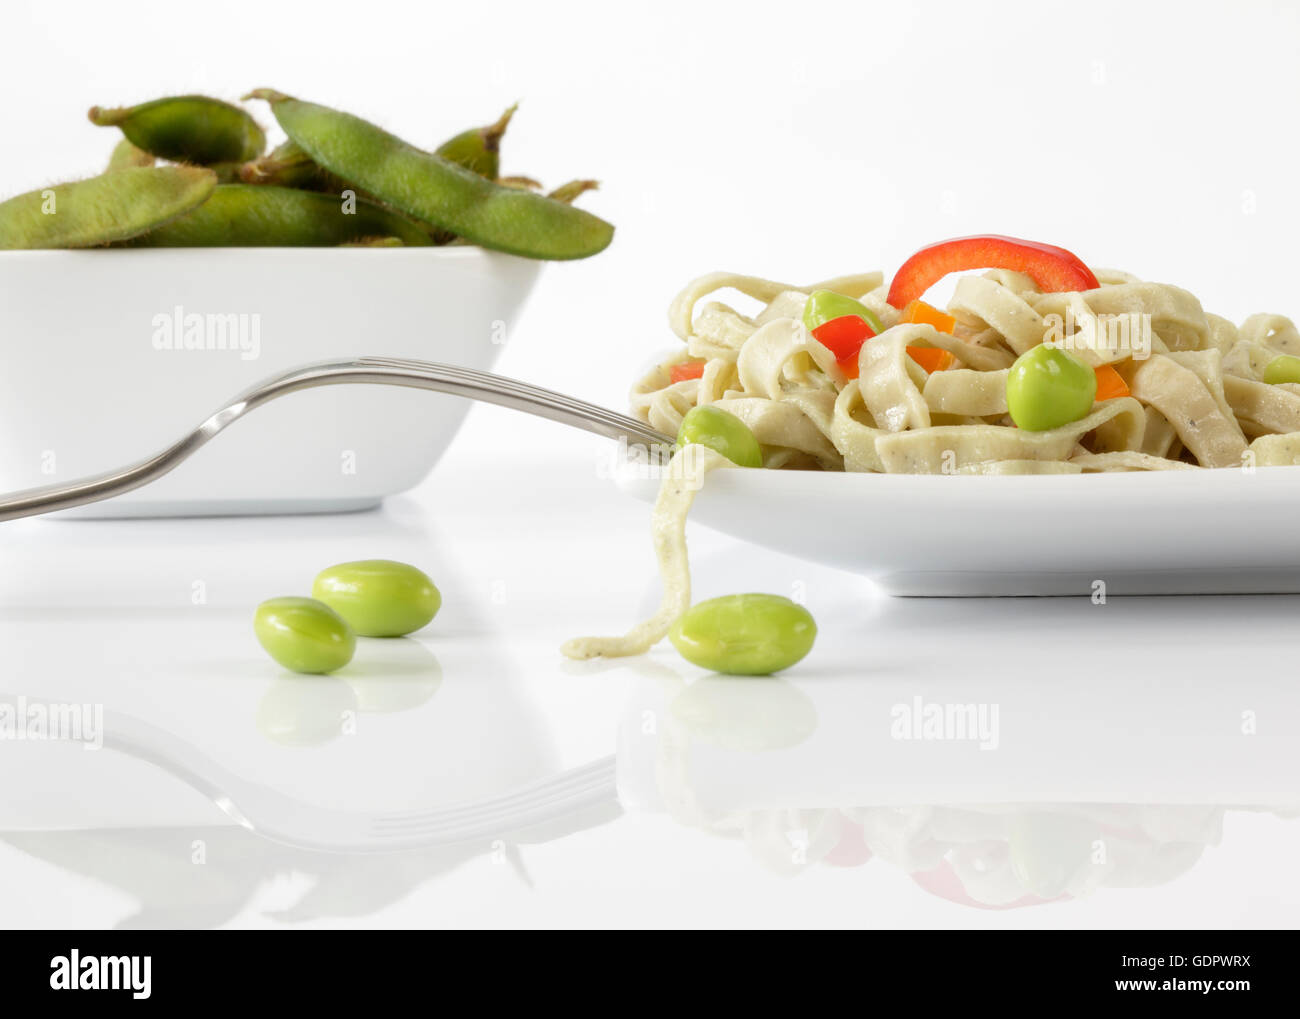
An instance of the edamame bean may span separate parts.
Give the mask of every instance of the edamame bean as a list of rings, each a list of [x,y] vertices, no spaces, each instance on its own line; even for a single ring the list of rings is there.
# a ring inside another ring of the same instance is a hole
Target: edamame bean
[[[335,565],[321,572],[315,579],[312,590],[313,597],[329,605],[343,617],[359,635],[371,637],[400,636],[422,628],[432,620],[441,607],[441,594],[429,577],[414,566],[389,560],[364,560]]]
[[[140,167],[152,167],[155,163],[155,157],[132,144],[128,139],[123,138],[115,145],[105,172],[115,172],[119,170]]]
[[[278,246],[287,247],[334,246],[361,240],[394,237],[407,246],[431,245],[431,239],[421,227],[392,212],[358,198],[346,203],[335,195],[281,187],[238,184],[217,185],[208,200],[185,215],[128,242],[134,247],[200,247],[219,246],[242,247]]]
[[[701,405],[693,408],[685,414],[677,436],[677,445],[682,446],[694,443],[704,445],[720,453],[739,466],[753,468],[762,467],[762,455],[760,447],[753,433],[741,419],[730,413],[712,405]]]
[[[224,162],[242,163],[257,158],[265,147],[265,135],[254,119],[244,109],[222,101],[202,96],[188,95],[159,99],[129,107],[110,108],[92,107],[87,116],[96,125],[119,127],[128,140],[139,148],[160,158],[194,164],[207,165]]]
[[[356,641],[352,628],[334,609],[316,599],[290,596],[269,599],[258,606],[254,618],[254,631],[261,645],[276,662],[295,672],[316,674],[332,672],[347,664],[353,657]]]
[[[315,104],[296,100],[270,89],[259,89],[248,97],[268,100],[283,130],[321,166],[348,180],[386,204],[406,214],[487,248],[542,259],[576,259],[596,254],[611,243],[614,228],[610,224],[582,210],[525,190],[504,188],[441,157],[424,152],[358,117]]]
[[[1028,431],[1044,431],[1064,426],[1087,415],[1093,405],[1097,387],[1096,372],[1061,349],[1040,344],[1021,355],[1010,368],[1006,385],[1007,404],[1011,417],[1017,426]]]
[[[464,131],[443,143],[435,150],[436,154],[488,179],[495,181],[499,175],[499,154],[500,142],[517,108],[517,104],[510,106],[493,124]]]
[[[685,612],[670,629],[669,638],[680,654],[689,661],[704,668],[731,675],[766,675],[790,667],[805,657],[812,647],[817,633],[817,626],[808,610],[785,597],[767,594],[740,594],[711,599],[700,603]]]
[[[530,190],[540,190],[542,186],[540,182],[530,177],[519,175],[497,177],[496,183],[500,186]]]
[[[1265,369],[1263,377],[1264,383],[1273,384],[1300,383],[1300,357],[1289,355],[1280,355],[1269,362]]]
[[[557,187],[548,193],[548,197],[554,200],[571,204],[580,196],[590,190],[595,190],[599,188],[599,182],[595,180],[573,180]]]
[[[876,335],[884,330],[877,316],[859,301],[829,290],[822,289],[811,292],[805,305],[803,315],[803,323],[809,332],[832,320],[850,315],[855,315],[863,319]]]
[[[217,185],[215,173],[203,167],[128,168],[81,181],[30,192],[0,203],[0,248],[72,248],[96,246],[130,239],[166,223],[200,206],[213,192]]]

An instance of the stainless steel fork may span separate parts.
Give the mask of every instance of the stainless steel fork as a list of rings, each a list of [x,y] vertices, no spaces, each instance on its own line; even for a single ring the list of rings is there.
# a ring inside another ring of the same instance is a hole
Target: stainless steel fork
[[[465,397],[515,409],[638,446],[671,446],[675,440],[634,418],[536,386],[478,370],[425,361],[365,356],[355,360],[323,362],[296,368],[264,380],[233,399],[176,442],[151,457],[113,471],[62,484],[26,490],[0,498],[0,521],[42,514],[101,501],[151,483],[171,471],[229,425],[276,398],[306,389],[339,384],[380,384],[422,389]]]

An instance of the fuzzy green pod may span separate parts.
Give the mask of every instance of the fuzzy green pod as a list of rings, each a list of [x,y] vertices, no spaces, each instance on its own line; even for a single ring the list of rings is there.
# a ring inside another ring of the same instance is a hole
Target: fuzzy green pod
[[[349,199],[327,194],[282,187],[224,183],[216,187],[207,201],[187,214],[130,242],[132,246],[155,247],[300,247],[333,246],[383,237],[397,238],[403,245],[426,246],[432,242],[425,230],[397,214],[355,196]]]
[[[105,172],[114,172],[125,169],[154,166],[156,161],[154,156],[138,148],[127,139],[123,138],[115,146],[108,163]]]
[[[258,159],[245,163],[239,170],[239,180],[249,184],[270,185],[339,193],[349,186],[346,182],[325,170],[315,163],[308,154],[292,141],[286,141]]]
[[[203,96],[187,95],[159,99],[129,107],[106,108],[97,106],[91,108],[88,114],[90,121],[100,126],[117,126],[135,146],[159,158],[192,164],[243,163],[258,157],[265,148],[265,135],[254,119],[241,107]]]
[[[442,143],[434,153],[490,180],[497,180],[500,168],[500,142],[517,108],[517,104],[510,106],[493,124],[464,131]]]
[[[603,250],[612,240],[614,227],[590,213],[528,191],[502,187],[446,159],[421,150],[358,117],[316,104],[300,101],[265,88],[249,95],[269,102],[284,132],[322,166],[397,210],[480,246],[527,257],[561,260],[589,257]]]
[[[599,182],[595,180],[583,179],[578,179],[563,184],[548,193],[548,197],[554,200],[563,202],[567,204],[571,204],[584,193],[599,188]]]
[[[161,226],[201,206],[217,188],[216,174],[202,167],[131,167],[85,180],[29,192],[0,203],[0,249],[74,248],[90,247],[128,240]]]

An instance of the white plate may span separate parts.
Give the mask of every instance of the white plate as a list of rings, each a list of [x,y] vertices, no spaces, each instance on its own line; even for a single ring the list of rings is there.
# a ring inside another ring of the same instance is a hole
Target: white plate
[[[48,485],[124,466],[167,446],[241,391],[270,375],[308,362],[373,355],[417,358],[485,369],[494,363],[537,276],[541,263],[466,247],[397,249],[254,248],[0,252],[0,335],[6,354],[0,378],[0,492]],[[165,478],[140,490],[70,513],[89,517],[346,510],[366,508],[417,483],[431,470],[457,430],[470,405],[462,399],[379,386],[340,386],[294,394],[260,409],[228,430]],[[168,323],[180,308],[182,316],[202,316],[201,349],[169,349]],[[244,350],[219,332],[222,325],[243,327]]]
[[[1234,469],[1054,476],[950,476],[731,470],[711,474],[692,511],[691,520],[779,551],[866,575],[891,594],[921,596],[1091,595],[1101,589],[1108,595],[1300,592],[1300,467],[1270,467],[1248,472]],[[613,473],[623,491],[652,503],[660,484],[649,467],[624,460]]]

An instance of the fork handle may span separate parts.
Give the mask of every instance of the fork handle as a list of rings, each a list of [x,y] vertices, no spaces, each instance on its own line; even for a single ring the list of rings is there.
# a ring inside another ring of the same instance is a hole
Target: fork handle
[[[230,424],[272,400],[298,391],[330,385],[353,384],[395,385],[455,395],[508,407],[639,446],[671,446],[674,440],[638,420],[562,394],[486,372],[440,363],[393,358],[367,357],[354,360],[313,363],[264,380],[222,407],[181,439],[150,457],[119,469],[67,483],[25,490],[0,498],[0,521],[32,516],[98,502],[147,485],[170,472]]]

